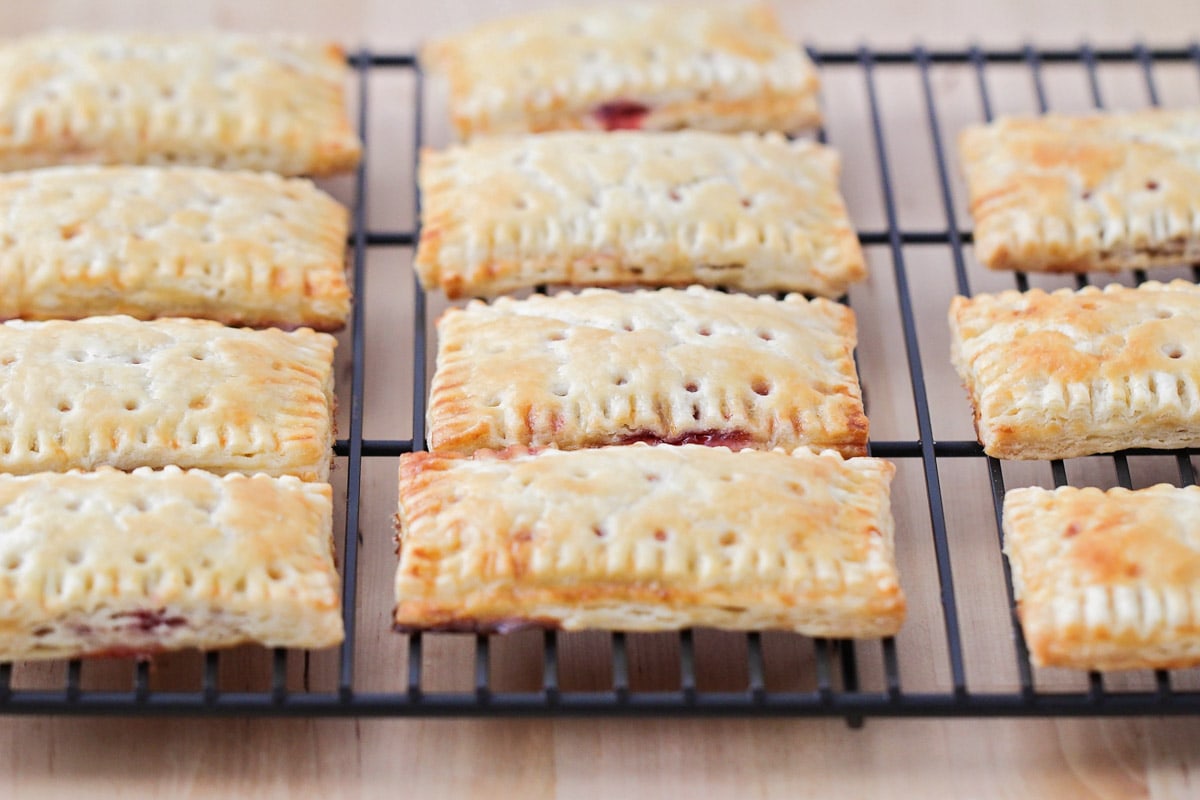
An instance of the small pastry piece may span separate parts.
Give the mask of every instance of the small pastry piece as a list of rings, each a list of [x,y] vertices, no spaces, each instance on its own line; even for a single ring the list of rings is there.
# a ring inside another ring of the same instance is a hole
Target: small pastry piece
[[[698,132],[667,134],[625,133],[563,133],[479,140],[439,152],[423,151],[419,174],[423,198],[423,223],[415,265],[425,288],[441,287],[449,297],[491,296],[543,283],[579,285],[717,285],[749,291],[797,291],[835,297],[866,275],[862,252],[838,188],[839,160],[835,151],[815,143],[751,134],[736,136]]]
[[[106,468],[94,473],[41,473],[25,476],[0,475],[0,661],[78,657],[82,655],[142,655],[191,647],[208,649],[252,642],[271,647],[321,648],[336,645],[343,639],[338,576],[332,557],[332,495],[330,485],[262,475],[218,477],[206,472],[169,467],[159,473],[145,468],[126,473]]]
[[[1180,668],[1200,664],[1200,488],[1161,485],[1139,490],[1062,487],[1058,489],[1024,488],[1008,492],[1004,506],[1005,550],[1010,561],[1020,620],[1035,665],[1096,669]]]
[[[978,259],[992,269],[1077,272],[1200,263],[1200,109],[1154,110],[1076,118],[1058,116],[1002,119],[990,125],[969,127],[962,133],[960,144],[975,222],[974,245]]]
[[[532,452],[521,447],[467,458],[427,453],[403,455],[400,470],[400,558],[396,581],[396,623],[399,629],[502,630],[528,625],[649,631],[704,626],[732,629],[785,629],[816,636],[868,638],[893,635],[904,621],[905,605],[894,560],[889,491],[894,465],[871,457],[844,460],[834,452],[728,450],[697,445],[653,446],[641,444],[585,450]]]
[[[955,298],[951,304],[952,360],[970,396],[979,440],[989,455],[1009,459],[1062,459],[1139,447],[1170,449],[1200,445],[1200,287],[1183,280],[1165,284],[1149,282],[1135,289],[1114,285],[1101,289],[1015,292]]]
[[[48,319],[125,313],[142,319],[163,316],[203,317],[234,325],[337,329],[344,325],[351,305],[344,264],[348,214],[340,204],[305,180],[285,179],[266,173],[224,172],[200,168],[116,167],[58,167],[0,176],[0,318]]]
[[[538,132],[566,129],[628,129],[667,130],[694,128],[722,131],[799,131],[820,125],[817,71],[799,47],[785,36],[768,5],[727,4],[696,6],[642,4],[559,9],[503,19],[426,46],[421,61],[449,76],[453,122],[463,139],[478,134]]]
[[[126,317],[95,317],[79,321],[11,322],[0,325],[0,471],[17,474],[108,466],[126,469],[175,465],[205,469],[217,473],[239,472],[297,476],[305,480],[326,481],[332,456],[333,337],[303,328],[292,333],[227,328],[209,320],[169,319],[145,322]]]
[[[361,147],[345,112],[342,91],[349,70],[340,47],[289,37],[268,37],[223,33],[185,34],[57,33],[12,40],[0,47],[0,170],[26,169],[57,164],[179,164],[270,171],[287,175],[335,173],[351,169],[358,163]]]
[[[799,445],[837,449],[845,456],[866,455],[868,427],[853,358],[856,333],[853,311],[826,299],[751,297],[692,287],[685,291],[668,289],[627,294],[602,289],[517,300],[502,297],[489,306],[475,300],[463,310],[449,309],[440,321],[438,365],[432,384],[428,426],[430,450],[465,453],[519,444],[570,449],[642,441],[791,449]]]

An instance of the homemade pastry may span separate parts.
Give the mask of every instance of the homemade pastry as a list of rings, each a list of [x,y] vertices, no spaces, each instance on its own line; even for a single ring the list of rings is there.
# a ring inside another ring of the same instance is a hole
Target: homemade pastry
[[[1183,280],[1165,284],[1150,281],[1135,289],[1112,285],[1104,289],[1015,292],[955,298],[951,304],[952,360],[970,396],[980,443],[989,455],[1010,459],[1061,459],[1138,447],[1175,448],[1200,446],[1200,287]]]
[[[343,107],[343,87],[349,71],[340,47],[289,37],[267,37],[225,33],[175,34],[57,33],[12,40],[0,47],[0,170],[13,170],[68,163],[181,164],[262,170],[291,175],[333,173],[352,169],[360,158],[360,145]]]
[[[326,481],[332,456],[333,337],[303,329],[291,333],[228,328],[207,320],[169,319],[145,322],[126,317],[95,317],[79,321],[11,322],[0,325],[0,472],[28,473],[108,466],[126,469],[172,465],[202,468],[216,473],[239,472],[297,476],[305,480]]]
[[[345,208],[307,181],[260,173],[215,171],[201,168],[113,167],[58,167],[0,176],[0,319],[76,318],[107,314],[128,314],[142,319],[163,316],[202,317],[239,325],[335,329],[344,326],[351,305],[344,264],[348,217]]]
[[[895,467],[872,457],[844,460],[834,452],[731,450],[697,445],[653,446],[642,444],[575,451],[510,449],[499,453],[484,451],[468,458],[421,452],[401,457],[396,623],[399,629],[504,630],[527,625],[650,631],[702,626],[735,629],[785,629],[816,636],[878,638],[896,633],[906,614],[894,558],[889,486]]]
[[[695,128],[723,131],[799,131],[820,125],[817,72],[802,50],[785,36],[769,6],[730,3],[696,6],[638,4],[544,11],[491,22],[425,47],[421,61],[450,78],[452,119],[460,135],[537,132],[559,129],[631,129],[664,130]]]
[[[0,661],[77,657],[81,655],[143,655],[189,647],[209,649],[253,641],[271,647],[319,648],[337,645],[343,638],[338,575],[332,558],[332,493],[329,485],[263,475],[218,477],[206,472],[169,467],[159,473],[146,468],[127,473],[106,469],[92,473],[0,475]]]
[[[1054,491],[1038,488],[1015,489],[1007,493],[1004,506],[1005,549],[1010,561],[1020,620],[1034,664],[1092,669],[1180,668],[1200,664],[1200,488],[1160,485],[1141,490],[1062,487]]]
[[[438,367],[432,383],[428,425],[430,450],[466,453],[515,445],[552,445],[565,449],[642,441],[791,449],[799,445],[837,449],[845,456],[866,455],[868,428],[853,357],[856,335],[853,311],[826,299],[751,297],[692,287],[625,294],[603,289],[517,300],[502,297],[489,306],[476,300],[463,309],[449,309],[438,324]]]
[[[1051,116],[1033,119],[1010,118],[964,130],[960,143],[975,224],[974,246],[978,259],[992,269],[1072,271],[1105,270],[1200,263],[1200,109],[1152,110],[1078,118]]]
[[[423,196],[422,227],[415,266],[425,288],[441,287],[449,297],[491,296],[543,283],[582,285],[684,285],[699,283],[759,292],[796,291],[835,297],[866,275],[861,249],[838,188],[839,160],[835,151],[815,143],[753,134],[735,136],[698,132],[668,134],[626,133],[563,133],[478,140],[440,152],[422,151],[419,177]]]

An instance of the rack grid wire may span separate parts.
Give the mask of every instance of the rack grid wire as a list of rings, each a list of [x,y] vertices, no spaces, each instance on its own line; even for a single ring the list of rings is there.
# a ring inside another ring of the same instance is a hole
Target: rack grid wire
[[[288,651],[272,652],[269,691],[229,691],[220,689],[220,651],[204,654],[199,688],[194,691],[153,691],[148,661],[134,662],[130,691],[97,691],[81,688],[82,661],[69,661],[62,689],[24,689],[13,686],[13,664],[0,664],[0,714],[27,714],[388,716],[591,715],[654,715],[835,716],[857,726],[868,716],[1032,716],[1175,715],[1200,713],[1200,691],[1174,687],[1171,672],[1155,671],[1152,690],[1110,692],[1101,673],[1089,673],[1086,690],[1039,691],[1017,619],[1007,561],[1002,563],[1019,684],[1012,691],[973,691],[967,685],[959,600],[954,583],[938,460],[969,459],[986,462],[998,538],[1005,485],[1001,462],[986,456],[976,441],[935,439],[905,250],[907,244],[948,247],[957,293],[971,295],[964,249],[972,240],[971,231],[960,228],[955,210],[949,164],[930,68],[941,63],[968,67],[974,74],[982,120],[994,117],[987,70],[991,64],[1024,65],[1040,112],[1050,110],[1041,72],[1045,64],[1074,64],[1085,68],[1093,107],[1105,108],[1096,68],[1103,63],[1129,64],[1140,70],[1149,105],[1160,105],[1154,66],[1160,62],[1194,65],[1200,78],[1200,43],[1178,48],[1067,48],[967,49],[831,50],[808,46],[809,55],[820,70],[857,70],[863,81],[886,227],[859,232],[862,245],[885,247],[890,257],[918,434],[915,440],[871,441],[872,456],[920,462],[928,508],[949,681],[943,691],[905,691],[894,638],[881,641],[882,690],[860,688],[860,646],[851,641],[814,640],[815,690],[778,692],[767,688],[763,633],[745,633],[746,685],[741,691],[708,691],[697,688],[694,632],[679,633],[679,689],[668,691],[632,691],[627,634],[611,633],[611,686],[603,691],[566,691],[559,684],[559,633],[543,631],[540,690],[498,691],[491,689],[489,635],[475,636],[472,690],[436,693],[423,689],[423,635],[409,635],[405,689],[393,692],[362,691],[355,686],[355,637],[359,581],[360,517],[364,459],[392,458],[423,447],[427,380],[426,297],[416,284],[411,323],[414,371],[411,439],[364,439],[365,305],[357,302],[351,325],[351,380],[339,386],[340,399],[349,406],[349,437],[336,441],[335,454],[346,461],[346,513],[341,530],[345,641],[338,653],[334,691],[296,691],[287,686]],[[879,67],[916,69],[938,177],[937,190],[946,225],[934,230],[901,227],[876,79]],[[372,70],[408,71],[415,81],[411,111],[413,176],[423,137],[424,80],[418,59],[412,54],[384,54],[361,50],[348,59],[357,77],[358,127],[365,144],[369,118],[368,78]],[[370,230],[367,221],[368,176],[365,158],[356,173],[350,246],[356,296],[364,297],[368,248],[413,248],[419,230]],[[1153,455],[1175,461],[1179,486],[1196,483],[1192,459],[1200,450],[1160,451],[1137,449],[1111,455],[1119,486],[1132,487],[1128,457]],[[1055,486],[1068,483],[1064,462],[1050,462]],[[1028,276],[1015,273],[1016,288],[1029,289]],[[419,219],[419,197],[413,180],[414,214]],[[1132,273],[1137,284],[1147,279],[1141,270]],[[1200,267],[1192,268],[1192,278],[1200,283]],[[1079,275],[1077,286],[1088,285],[1087,275]]]

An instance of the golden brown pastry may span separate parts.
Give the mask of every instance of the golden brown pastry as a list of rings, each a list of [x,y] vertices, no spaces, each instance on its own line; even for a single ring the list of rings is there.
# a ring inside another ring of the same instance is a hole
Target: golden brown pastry
[[[823,299],[752,297],[694,287],[625,293],[602,289],[517,300],[502,297],[489,306],[477,301],[462,309],[449,309],[438,324],[439,350],[428,415],[430,449],[463,453],[518,444],[570,449],[641,441],[690,442],[765,449],[804,446],[838,449],[845,456],[865,455],[869,429],[853,358],[856,334],[853,312],[845,306]]]
[[[1200,664],[1200,488],[1160,485],[1140,490],[1061,487],[1053,491],[1037,488],[1016,489],[1006,495],[1004,509],[1005,549],[1009,557],[1020,618],[1032,660],[1036,665],[1105,670],[1149,668],[1179,668]]]
[[[0,170],[14,170],[61,164],[176,164],[269,171],[287,175],[320,175],[350,170],[358,163],[361,147],[345,112],[343,94],[348,70],[342,50],[335,45],[282,36],[253,36],[229,33],[179,34],[54,32],[12,40],[0,47]]]
[[[0,325],[0,471],[17,474],[108,466],[126,469],[175,465],[205,469],[217,473],[239,472],[297,476],[305,480],[326,481],[332,456],[333,337],[303,328],[291,333],[228,328],[207,320],[171,319],[143,322],[127,317],[96,317],[78,321],[10,322]]]
[[[236,326],[342,328],[351,308],[344,263],[348,215],[341,205],[307,181],[266,174],[181,167],[57,167],[0,176],[0,318],[51,319],[126,313],[142,319],[166,316],[203,317]]]
[[[0,661],[77,657],[81,655],[140,655],[191,647],[208,649],[252,642],[272,647],[318,648],[337,645],[343,638],[338,575],[332,559],[332,506],[330,485],[262,475],[218,477],[201,471],[169,467],[162,471],[41,473],[24,476],[0,475]]]
[[[1172,448],[1200,446],[1200,287],[1182,280],[1166,284],[1148,282],[1135,289],[1114,285],[1101,289],[1014,292],[954,298],[950,311],[953,362],[972,400],[979,441],[990,456],[1011,459],[1060,459],[1137,447]]]
[[[786,629],[815,636],[878,637],[896,633],[906,610],[894,560],[889,488],[895,466],[870,457],[844,460],[834,452],[729,450],[725,448],[636,444],[575,451],[510,449],[501,453],[481,452],[470,458],[423,453],[402,456],[400,472],[400,560],[396,578],[396,625],[402,628],[493,630],[531,624],[574,629],[664,630],[701,626],[735,629]]]
[[[754,292],[793,291],[836,297],[867,275],[861,249],[838,188],[840,162],[835,151],[815,143],[753,134],[734,136],[694,131],[668,135],[643,133],[563,133],[483,139],[437,152],[423,151],[419,172],[423,199],[421,236],[414,266],[426,289],[440,287],[449,297],[490,296],[544,283],[576,285],[714,285]]]
[[[450,78],[452,118],[460,135],[536,132],[564,129],[625,129],[668,130],[694,128],[722,131],[799,131],[820,125],[817,72],[802,50],[783,33],[771,8],[764,4],[723,3],[706,5],[652,4],[599,5],[537,12],[494,21],[426,46],[421,61]]]
[[[966,128],[960,142],[975,224],[974,246],[978,259],[990,268],[1035,271],[1064,271],[1113,270],[1200,262],[1200,109],[1153,110],[1082,117],[1004,118],[989,125]]]

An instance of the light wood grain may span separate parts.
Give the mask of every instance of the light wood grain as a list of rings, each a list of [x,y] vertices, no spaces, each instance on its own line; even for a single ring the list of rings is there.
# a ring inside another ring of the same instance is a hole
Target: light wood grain
[[[254,796],[374,798],[399,796],[656,797],[689,794],[699,797],[1194,797],[1200,794],[1200,720],[871,720],[858,732],[837,720],[185,720],[33,718],[0,718],[0,797]],[[796,38],[826,46],[986,43],[1012,46],[1032,36],[1039,44],[1128,43],[1136,37],[1167,45],[1200,33],[1195,4],[1181,0],[1045,4],[1044,0],[911,0],[899,2],[780,1],[784,21]],[[168,3],[43,0],[0,4],[0,31],[11,34],[56,27],[292,29],[386,50],[409,49],[428,35],[453,31],[473,20],[555,3],[494,0],[293,3],[198,0]],[[960,606],[968,685],[978,691],[1011,689],[1017,679],[986,467],[973,459],[941,464],[955,583],[970,601]],[[403,439],[411,434],[411,252],[377,248],[369,256],[364,304],[367,326],[366,437]],[[355,685],[363,691],[396,691],[405,681],[406,641],[389,630],[395,459],[364,461]],[[904,459],[895,486],[899,557],[912,615],[898,642],[904,689],[946,691],[950,681],[921,464]],[[874,439],[916,439],[917,428],[887,248],[868,248],[873,279],[850,293],[861,320],[860,355]],[[900,221],[910,228],[939,229],[947,225],[920,87],[913,69],[879,68],[877,82]],[[937,438],[971,438],[970,411],[947,361],[945,310],[954,290],[953,262],[948,247],[905,248]],[[371,80],[370,226],[381,231],[411,228],[411,75],[380,70]],[[886,222],[861,71],[832,67],[825,72],[830,141],[843,152],[847,200],[858,227],[879,230]],[[964,67],[937,67],[931,77],[949,151],[957,128],[981,118],[973,74]],[[610,681],[607,637],[586,633],[562,638],[560,650],[564,689],[604,688]],[[696,636],[701,687],[740,688],[746,683],[742,638],[704,632]],[[813,644],[797,637],[765,636],[768,685],[783,690],[813,687]],[[493,686],[500,689],[536,688],[540,675],[539,635],[528,633],[493,646]],[[425,661],[426,689],[466,688],[472,683],[470,637],[430,637]],[[677,641],[669,636],[631,639],[631,680],[636,689],[677,686]],[[269,678],[269,654],[246,647],[222,658],[222,688],[262,690]],[[1035,109],[1027,71],[997,66],[988,73],[997,112]],[[1082,69],[1053,67],[1045,75],[1053,108],[1078,112],[1091,106]],[[296,689],[331,689],[337,679],[334,654],[289,657],[289,684]],[[151,677],[154,688],[195,688],[203,663],[194,653],[158,658]],[[1101,86],[1110,104],[1140,107],[1147,101],[1136,69],[1104,67]],[[1190,65],[1158,69],[1164,103],[1200,103],[1200,73]],[[121,661],[85,665],[85,687],[129,688],[133,667]],[[1068,465],[1072,481],[1114,485],[1111,459],[1079,459]],[[62,685],[63,665],[19,668],[18,686]],[[1133,459],[1135,485],[1174,479],[1165,459]],[[1046,464],[1005,466],[1009,486],[1051,481]],[[865,687],[882,685],[878,645],[858,647]],[[433,144],[448,141],[443,100],[430,97],[428,135]],[[1012,279],[967,264],[974,290],[1008,288]],[[1078,689],[1084,679],[1072,672],[1038,674],[1039,686]],[[961,182],[951,164],[957,224],[969,228]],[[337,377],[349,385],[349,337],[342,334]],[[341,199],[351,200],[354,184],[345,178],[325,184]],[[1110,679],[1109,687],[1144,687],[1138,677]],[[1036,285],[1065,285],[1065,278],[1037,277]],[[345,466],[341,461],[334,483],[344,488]],[[445,304],[432,298],[430,320]],[[339,429],[349,429],[344,403]]]

